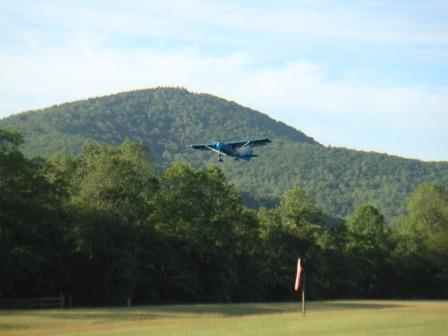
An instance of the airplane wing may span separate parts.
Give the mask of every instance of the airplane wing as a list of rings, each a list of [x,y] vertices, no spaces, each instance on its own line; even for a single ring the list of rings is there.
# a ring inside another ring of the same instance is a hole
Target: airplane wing
[[[210,150],[220,154],[221,155],[227,156],[227,154],[223,152],[216,149],[214,144],[191,144],[190,147],[194,149],[203,150]]]
[[[191,144],[190,147],[194,149],[203,150],[213,150],[213,144]]]
[[[267,138],[262,139],[250,140],[248,146],[250,146],[252,147],[265,145],[271,142],[271,140]]]
[[[240,151],[248,147],[253,147],[265,145],[271,142],[268,138],[262,138],[264,139],[259,139],[243,141],[233,142],[229,143],[229,145],[233,147],[235,149],[239,149]]]

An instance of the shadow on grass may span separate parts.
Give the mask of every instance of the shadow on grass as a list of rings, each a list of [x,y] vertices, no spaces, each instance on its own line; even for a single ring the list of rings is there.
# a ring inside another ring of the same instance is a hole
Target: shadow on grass
[[[377,310],[388,309],[401,308],[405,308],[408,306],[402,302],[402,304],[394,302],[389,303],[386,301],[382,302],[362,301],[356,302],[358,301],[351,301],[347,302],[341,301],[333,301],[329,302],[323,302],[321,303],[317,302],[315,306],[319,306],[319,310],[323,311],[326,310]],[[313,306],[313,304],[310,305]]]
[[[291,303],[255,303],[253,304],[247,303],[245,304],[205,304],[183,305],[163,306],[156,309],[159,311],[163,311],[167,313],[186,314],[194,314],[196,315],[209,314],[225,316],[244,316],[249,315],[272,314],[285,313],[295,311]]]
[[[201,316],[232,317],[241,316],[278,314],[287,313],[296,313],[301,311],[301,304],[298,302],[290,302],[288,303],[267,303],[225,304],[198,304],[147,306],[127,308],[91,308],[64,310],[59,311],[55,310],[47,311],[22,311],[19,315],[37,315],[48,318],[75,320],[119,321],[131,321],[181,318],[200,318]],[[311,313],[331,311],[362,310],[380,310],[385,309],[404,308],[408,306],[405,303],[401,304],[396,302],[354,301],[322,301],[320,302],[311,302],[307,303],[307,311]]]
[[[51,318],[66,319],[115,320],[119,321],[134,320],[147,320],[177,318],[187,318],[204,316],[208,315],[225,317],[228,316],[242,316],[266,314],[275,314],[295,311],[290,304],[192,304],[184,305],[169,305],[123,308],[113,308],[97,309],[93,308],[46,312],[44,311],[34,313]]]
[[[268,314],[293,313],[301,311],[301,303],[297,302],[289,302],[287,303],[265,303],[243,304],[222,304],[186,305],[164,306],[157,308],[159,312],[163,311],[167,313],[182,314],[214,314],[224,316],[242,316]],[[404,303],[391,302],[359,301],[313,301],[306,304],[307,310],[311,312],[315,311],[331,311],[354,310],[377,310],[403,308],[408,306]]]

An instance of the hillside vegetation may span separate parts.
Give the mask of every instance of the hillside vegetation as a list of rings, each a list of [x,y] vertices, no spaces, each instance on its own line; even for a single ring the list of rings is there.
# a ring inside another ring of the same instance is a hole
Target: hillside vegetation
[[[448,162],[433,163],[406,159],[375,153],[362,152],[340,148],[326,148],[312,138],[293,128],[270,118],[266,115],[223,99],[205,94],[193,94],[184,89],[158,88],[131,92],[53,106],[42,110],[23,113],[0,120],[0,128],[20,129],[25,135],[24,153],[30,157],[37,155],[47,157],[56,154],[80,155],[83,142],[94,141],[116,145],[121,144],[126,138],[146,143],[159,167],[165,167],[177,160],[186,161],[196,167],[217,164],[215,156],[208,153],[197,153],[189,149],[188,144],[198,142],[211,142],[217,140],[238,140],[256,137],[270,137],[273,144],[257,150],[261,157],[249,162],[227,160],[221,167],[230,182],[234,183],[248,205],[253,206],[265,205],[273,206],[290,186],[301,186],[329,213],[343,217],[350,215],[357,206],[364,203],[371,203],[379,207],[388,218],[395,218],[404,212],[404,202],[416,185],[423,182],[436,182],[441,185],[448,186]]]
[[[307,296],[314,299],[331,298],[448,298],[448,265],[448,189],[434,183],[424,183],[415,188],[406,202],[405,215],[391,225],[386,225],[386,219],[380,210],[372,205],[360,205],[347,220],[327,225],[325,212],[302,188],[292,187],[282,195],[280,203],[272,208],[246,209],[237,191],[218,166],[197,168],[178,162],[161,169],[155,166],[145,145],[127,140],[118,146],[93,143],[85,145],[80,155],[59,157],[49,160],[25,157],[19,148],[22,141],[20,134],[0,129],[0,290],[0,307],[4,298],[52,297],[62,294],[75,297],[77,303],[86,305],[211,302],[292,300],[298,296],[292,290],[297,256],[305,258]]]

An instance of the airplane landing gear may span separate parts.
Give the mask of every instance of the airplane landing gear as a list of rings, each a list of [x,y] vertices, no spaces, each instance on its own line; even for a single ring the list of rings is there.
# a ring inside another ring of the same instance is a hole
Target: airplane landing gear
[[[219,153],[218,158],[218,162],[223,162],[223,160],[221,154],[222,153]]]

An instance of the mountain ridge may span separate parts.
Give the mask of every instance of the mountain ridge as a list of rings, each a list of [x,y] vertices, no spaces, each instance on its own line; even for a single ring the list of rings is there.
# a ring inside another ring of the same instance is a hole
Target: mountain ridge
[[[313,138],[296,129],[261,112],[239,105],[235,102],[202,93],[192,93],[183,88],[157,88],[131,91],[55,105],[41,110],[24,112],[0,120],[0,128],[14,128],[22,130],[25,134],[24,152],[29,156],[40,155],[46,157],[56,154],[78,155],[85,141],[95,141],[116,145],[128,138],[148,145],[157,163],[164,167],[178,160],[186,161],[194,166],[217,165],[217,158],[211,153],[196,152],[187,147],[191,143],[259,137],[270,137],[273,143],[256,151],[260,156],[248,163],[235,162],[227,159],[221,166],[229,180],[236,185],[242,194],[249,194],[256,200],[267,200],[258,204],[268,204],[279,199],[286,190],[294,185],[300,185],[330,213],[345,217],[350,214],[357,205],[364,203],[373,203],[391,217],[395,217],[403,213],[405,200],[416,184],[427,181],[435,181],[443,185],[448,185],[448,162],[428,162],[386,154],[323,146]]]
[[[124,111],[128,108],[127,104],[130,100],[131,104],[140,103],[139,108],[133,108],[139,113],[129,113],[125,112],[127,120],[120,123],[121,133],[135,140],[145,141],[146,138],[157,138],[160,127],[172,122],[168,116],[175,114],[167,103],[182,96],[189,99],[188,105],[180,106],[183,112],[192,113],[193,107],[201,111],[201,115],[195,120],[188,120],[186,113],[177,113],[175,117],[179,127],[179,122],[189,123],[196,122],[198,130],[206,128],[209,122],[204,114],[204,109],[211,108],[214,117],[223,113],[232,114],[229,118],[240,118],[242,114],[248,123],[252,123],[255,130],[248,131],[242,136],[241,127],[229,127],[221,117],[220,124],[224,125],[225,132],[196,132],[189,136],[183,136],[192,142],[219,139],[249,137],[266,135],[261,130],[266,129],[266,125],[270,123],[268,133],[276,132],[289,140],[318,144],[315,140],[281,121],[277,121],[262,113],[226,100],[207,94],[201,94],[191,93],[185,89],[161,88],[132,91],[55,105],[41,110],[29,111],[2,119],[0,123],[3,127],[12,127],[25,128],[26,136],[31,133],[35,136],[49,131],[47,125],[55,132],[59,132],[69,136],[82,134],[84,138],[110,143],[110,139],[100,129],[108,124],[107,119],[114,118],[122,119]],[[97,103],[105,100],[109,102],[102,108],[100,113],[95,112],[95,118],[102,123],[100,128],[97,121],[93,125],[88,119],[88,114],[94,110]],[[24,151],[28,154],[48,156],[55,151],[40,151],[35,148],[31,152],[26,144]],[[36,113],[40,114],[37,119],[45,119],[47,126],[39,122],[36,127]],[[179,134],[181,130],[176,129],[169,134],[174,137]],[[153,126],[151,121],[156,114],[160,115]],[[125,138],[118,136],[114,144],[120,143]],[[109,131],[118,132],[116,125],[108,125],[113,127]],[[140,125],[145,124],[146,129],[142,130]],[[257,118],[252,117],[253,113],[257,114]],[[203,104],[203,110],[197,105]],[[89,109],[82,109],[88,104]],[[71,150],[72,155],[77,150]],[[159,148],[154,150],[157,154]],[[169,113],[163,113],[165,109]],[[58,115],[53,114],[58,111]],[[65,114],[63,119],[61,114]],[[129,133],[129,128],[133,129]],[[154,141],[151,146],[155,146]]]

